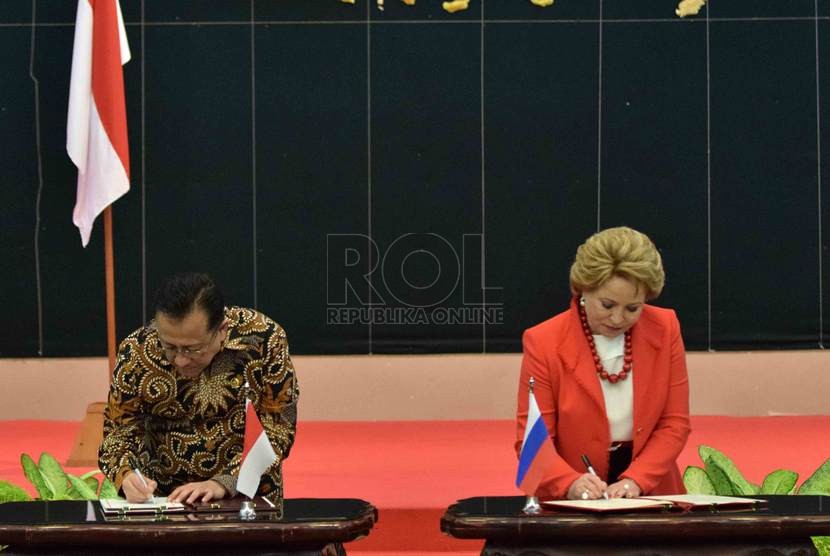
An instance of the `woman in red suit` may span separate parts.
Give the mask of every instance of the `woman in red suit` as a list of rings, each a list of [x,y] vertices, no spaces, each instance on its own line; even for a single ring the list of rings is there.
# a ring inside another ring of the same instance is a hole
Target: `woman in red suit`
[[[661,293],[665,277],[659,252],[647,236],[625,226],[597,232],[578,248],[569,276],[573,298],[569,309],[525,331],[518,398],[516,450],[520,449],[527,419],[529,380],[534,378],[534,395],[555,447],[556,457],[536,493],[540,498],[597,499],[606,493],[610,497],[632,497],[651,494],[672,494],[685,492],[676,461],[690,433],[688,383],[683,341],[675,311],[645,304]],[[580,456],[587,455],[598,476],[588,473]]]

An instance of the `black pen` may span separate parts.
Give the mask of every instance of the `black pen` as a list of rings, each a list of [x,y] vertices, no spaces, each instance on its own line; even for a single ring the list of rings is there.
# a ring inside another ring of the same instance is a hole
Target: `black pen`
[[[583,454],[581,457],[583,463],[587,469],[590,474],[596,477],[599,477],[595,470],[591,464],[587,456]],[[606,491],[603,491],[603,498],[610,499]]]

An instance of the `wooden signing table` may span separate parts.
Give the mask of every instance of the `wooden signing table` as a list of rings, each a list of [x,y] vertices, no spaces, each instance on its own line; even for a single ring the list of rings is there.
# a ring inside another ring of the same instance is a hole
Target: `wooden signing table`
[[[2,554],[62,554],[75,555],[95,553],[104,554],[154,555],[159,554],[222,554],[315,555],[332,556],[345,554],[342,544],[367,535],[377,520],[377,511],[370,503],[355,499],[286,499],[282,517],[275,513],[258,512],[254,521],[240,521],[238,513],[168,514],[159,517],[126,518],[122,521],[105,521],[98,501],[21,502],[0,504],[0,545],[10,545]]]
[[[545,511],[536,517],[522,514],[525,499],[521,497],[481,497],[465,499],[449,507],[441,521],[441,530],[454,537],[466,539],[486,539],[482,556],[557,556],[570,554],[659,555],[794,555],[804,556],[817,554],[810,536],[830,535],[830,496],[764,496],[753,497],[769,500],[765,508],[754,509],[711,511],[707,509],[682,512],[653,510],[636,513],[616,513],[598,514],[568,511]]]

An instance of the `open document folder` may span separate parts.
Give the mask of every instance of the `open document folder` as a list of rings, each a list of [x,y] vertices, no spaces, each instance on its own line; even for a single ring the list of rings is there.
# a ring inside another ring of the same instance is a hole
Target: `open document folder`
[[[168,497],[153,497],[152,501],[144,503],[132,503],[122,499],[101,499],[100,504],[105,515],[132,514],[151,514],[179,512],[211,513],[224,512],[239,512],[243,501],[250,500],[246,497],[237,496],[233,498],[225,498],[213,500],[209,502],[197,502],[190,504],[168,502]],[[262,496],[257,496],[251,500],[256,511],[281,512],[281,508]]]
[[[125,513],[129,514],[136,513],[161,513],[183,511],[187,508],[183,503],[172,503],[168,501],[167,497],[153,497],[152,500],[144,503],[138,503],[128,502],[122,499],[101,499],[100,502],[102,510],[106,514],[121,514]]]
[[[697,508],[703,508],[716,509],[720,507],[738,508],[742,507],[753,508],[766,502],[765,500],[724,496],[679,494],[677,495],[653,496],[637,498],[621,498],[586,500],[558,500],[542,501],[541,504],[548,509],[578,510],[592,512],[621,512],[654,509],[678,509],[685,510]]]

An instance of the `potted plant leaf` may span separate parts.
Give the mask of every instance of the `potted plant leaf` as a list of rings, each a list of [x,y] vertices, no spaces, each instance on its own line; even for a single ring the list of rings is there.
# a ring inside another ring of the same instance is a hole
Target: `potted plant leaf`
[[[748,481],[730,458],[720,451],[710,446],[700,445],[697,450],[704,467],[688,466],[683,474],[683,481],[688,493],[693,494],[751,496],[759,494],[792,495],[830,495],[830,458],[820,466],[799,486],[797,473],[787,469],[777,469],[766,475],[761,485]],[[813,542],[821,556],[830,556],[830,536],[812,537]]]
[[[23,453],[20,459],[24,474],[37,491],[39,500],[93,500],[101,498],[119,498],[117,491],[111,481],[105,477],[100,482],[96,475],[102,475],[101,470],[94,470],[79,476],[65,472],[61,465],[51,454],[44,452],[36,463],[28,454]],[[8,481],[0,480],[0,503],[16,501],[27,501],[32,499],[28,492],[23,488]]]

